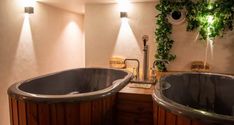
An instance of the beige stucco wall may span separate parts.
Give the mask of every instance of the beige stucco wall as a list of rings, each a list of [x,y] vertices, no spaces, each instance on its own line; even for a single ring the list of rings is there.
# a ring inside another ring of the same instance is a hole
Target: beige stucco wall
[[[35,13],[29,16],[28,18],[24,16],[23,8],[21,4],[24,1],[18,0],[1,0],[0,3],[0,125],[9,125],[9,114],[8,107],[7,88],[12,84],[17,81],[40,75],[58,71],[68,69],[79,67],[84,67],[84,54],[83,31],[83,16],[72,13],[41,4],[35,4]]]
[[[142,64],[143,52],[143,46],[142,35],[149,35],[149,40],[148,42],[150,51],[149,56],[151,64],[154,58],[155,46],[154,38],[155,20],[154,22],[155,16],[155,11],[154,9],[155,3],[151,2],[146,2],[144,3],[136,3],[132,4],[130,8],[128,13],[129,19],[128,23],[122,23],[120,17],[119,6],[116,4],[90,4],[86,5],[85,24],[85,34],[86,43],[85,47],[86,55],[86,66],[90,67],[94,66],[95,67],[109,67],[109,59],[113,56],[121,56],[125,58],[135,58],[139,59]]]
[[[191,62],[194,61],[204,61],[205,59],[207,43],[204,41],[196,40],[197,34],[197,32],[187,32],[186,29],[187,23],[186,25],[186,22],[180,25],[174,25],[173,28],[173,34],[172,36],[175,41],[172,51],[172,52],[176,54],[177,56],[176,60],[172,62],[169,66],[170,71],[171,70],[181,71],[188,71],[190,67]],[[214,41],[213,55],[209,47],[208,52],[208,54],[207,61],[211,68],[211,72],[225,73],[229,73],[234,74],[234,54],[233,56],[234,50],[234,31],[230,31],[225,34],[223,38],[216,38]]]
[[[142,35],[146,34],[150,36],[150,57],[149,55],[151,66],[154,59],[155,47],[154,33],[155,27],[155,17],[158,13],[155,9],[156,2],[147,2],[145,3],[134,3],[128,13],[129,17],[129,27],[125,25],[125,28],[121,29],[121,21],[119,16],[118,5],[116,4],[90,4],[86,6],[85,26],[86,52],[86,66],[96,66],[107,67],[109,66],[108,61],[111,56],[115,55],[122,56],[128,58],[137,58],[142,60],[143,55],[142,51],[143,47],[141,39]],[[197,34],[196,32],[186,32],[186,22],[180,25],[173,25],[173,32],[172,36],[175,41],[172,52],[177,55],[177,59],[175,61],[171,62],[168,68],[169,70],[184,71],[190,71],[190,65],[192,61],[205,61],[205,55],[206,43],[199,40],[195,41]],[[209,50],[208,62],[211,66],[211,72],[234,73],[234,67],[232,66],[234,63],[234,53],[233,55],[234,47],[234,32],[229,32],[223,36],[224,38],[215,40],[214,53],[212,58]]]

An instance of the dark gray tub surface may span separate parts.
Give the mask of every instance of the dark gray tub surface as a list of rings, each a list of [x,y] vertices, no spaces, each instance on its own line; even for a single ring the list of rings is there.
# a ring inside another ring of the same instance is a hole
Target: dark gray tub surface
[[[22,81],[11,86],[8,90],[9,95],[19,99],[39,101],[57,102],[60,101],[74,101],[94,99],[102,97],[113,94],[117,92],[122,89],[126,85],[127,85],[131,78],[133,74],[120,70],[100,68],[78,68],[80,69],[75,69],[64,71],[43,76],[23,81]]]
[[[153,96],[156,102],[170,110],[180,114],[184,114],[193,117],[206,120],[212,123],[212,122],[223,125],[230,124],[234,124],[234,77],[229,75],[218,74],[206,73],[180,73],[178,74],[170,75],[165,77],[161,79],[155,89],[155,94],[154,92]]]

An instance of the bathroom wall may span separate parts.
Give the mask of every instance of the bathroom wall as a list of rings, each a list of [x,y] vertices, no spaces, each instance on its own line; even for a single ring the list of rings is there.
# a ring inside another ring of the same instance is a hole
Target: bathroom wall
[[[121,23],[118,6],[117,4],[90,4],[86,5],[85,25],[86,53],[86,66],[91,67],[95,67],[99,66],[104,67],[108,67],[110,58],[115,55],[120,56],[127,58],[137,58],[142,60],[143,55],[142,51],[143,47],[142,42],[142,35],[146,34],[150,36],[149,45],[150,43],[150,67],[154,59],[154,55],[156,48],[154,35],[155,27],[155,17],[158,13],[155,9],[156,2],[145,2],[143,3],[135,3],[131,4],[130,8],[128,13],[129,19],[128,23]],[[196,40],[197,34],[196,32],[186,32],[186,21],[182,24],[178,25],[173,25],[173,32],[172,36],[175,41],[172,52],[177,55],[177,59],[169,64],[168,70],[173,71],[190,71],[190,66],[192,61],[205,61],[206,46],[206,42],[202,41]],[[207,61],[211,66],[211,71],[214,72],[226,73],[230,73],[234,74],[234,67],[231,65],[234,64],[234,53],[233,55],[234,47],[234,32],[229,32],[223,36],[225,38],[219,38],[215,40],[213,52],[213,57],[210,50],[208,52],[208,56]]]
[[[175,41],[172,51],[173,53],[177,55],[177,56],[176,60],[172,62],[169,66],[169,70],[184,71],[188,71],[190,70],[190,66],[192,61],[205,61],[206,59],[206,54],[207,42],[198,40],[196,40],[197,36],[197,32],[187,32],[186,29],[186,22],[180,25],[174,25],[173,28],[173,34],[172,36]],[[234,54],[233,56],[234,48],[234,33],[233,31],[229,31],[224,34],[223,38],[221,37],[215,39],[214,42],[213,46],[213,50],[208,47],[207,62],[210,66],[210,71],[213,72],[223,73],[234,74],[234,66],[233,68],[234,60]]]
[[[79,15],[66,11],[55,8],[42,4],[37,3],[35,6],[35,13],[29,16],[25,16],[23,11],[22,0],[1,0],[0,3],[0,125],[10,125],[9,116],[7,92],[8,87],[15,82],[26,79],[36,76],[62,70],[80,67],[84,67],[84,61],[83,20],[83,15]]]
[[[151,63],[153,62],[155,49],[154,33],[155,25],[155,12],[154,8],[155,4],[154,2],[147,2],[143,3],[134,3],[129,6],[128,18],[128,22],[124,21],[122,22],[120,18],[119,5],[117,4],[90,4],[86,5],[85,24],[85,34],[86,43],[85,47],[86,55],[86,67],[109,67],[109,59],[113,56],[120,56],[126,58],[135,58],[139,59],[142,64],[143,52],[143,46],[142,35],[149,35],[149,42],[148,40],[149,48],[149,58]]]

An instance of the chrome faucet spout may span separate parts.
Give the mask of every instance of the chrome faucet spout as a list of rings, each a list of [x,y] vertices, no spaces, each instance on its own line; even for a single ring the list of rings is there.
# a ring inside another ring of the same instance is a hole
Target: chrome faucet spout
[[[129,61],[133,61],[137,62],[136,73],[136,79],[140,78],[139,77],[139,74],[140,62],[138,59],[126,59],[125,58],[124,63],[126,66],[126,62]]]

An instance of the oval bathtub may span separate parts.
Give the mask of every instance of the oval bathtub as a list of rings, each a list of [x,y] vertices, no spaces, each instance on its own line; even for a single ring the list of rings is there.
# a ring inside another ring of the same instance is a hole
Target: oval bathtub
[[[64,71],[48,75],[20,82],[13,85],[8,89],[9,101],[10,107],[11,125],[112,125],[113,108],[115,101],[115,96],[117,92],[127,85],[133,75],[124,71],[111,69],[95,68],[83,68],[65,71]]]
[[[154,117],[155,125],[234,125],[234,77],[232,76],[219,74],[205,73],[180,73],[166,76],[161,79],[156,86],[153,94],[154,104]]]

